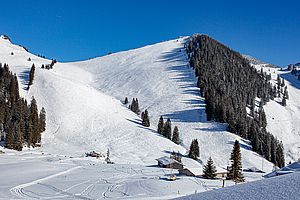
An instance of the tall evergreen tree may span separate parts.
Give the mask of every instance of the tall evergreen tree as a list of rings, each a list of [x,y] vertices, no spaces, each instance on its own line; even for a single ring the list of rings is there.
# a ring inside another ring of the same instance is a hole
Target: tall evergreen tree
[[[179,133],[178,127],[176,125],[173,130],[172,141],[176,144],[180,144]]]
[[[162,135],[163,135],[164,120],[162,116],[161,115],[158,123],[158,125],[157,132]]]
[[[191,143],[189,152],[188,157],[193,158],[191,159],[197,160],[197,156],[198,158],[200,154],[199,147],[197,139],[192,140],[192,143]]]
[[[283,96],[282,100],[282,104],[281,102],[282,106],[286,106],[287,105],[286,100]]]
[[[171,139],[172,135],[171,121],[170,118],[168,118],[164,125],[163,132],[163,134],[166,138]]]
[[[28,89],[28,91],[30,87],[33,83],[35,71],[35,65],[33,64],[30,70],[29,76]]]
[[[146,127],[149,127],[150,126],[150,122],[147,109],[146,109],[144,113],[143,111],[141,117],[142,115],[142,125]]]
[[[40,112],[39,119],[40,132],[44,132],[46,129],[46,112],[43,106]]]
[[[126,96],[124,102],[125,105],[128,104],[128,98]]]
[[[206,165],[204,165],[203,170],[204,176],[203,174],[204,178],[210,179],[212,179],[216,178],[217,174],[215,173],[217,172],[216,167],[213,162],[212,158],[210,156],[209,159],[207,161]]]
[[[284,91],[284,93],[283,98],[288,99],[289,99],[288,90],[287,91],[287,86],[285,86]]]
[[[134,113],[139,114],[140,112],[138,100],[137,98],[133,98],[130,108]]]
[[[30,137],[31,136],[29,141],[29,145],[33,145],[40,142],[41,140],[40,129],[39,122],[38,111],[36,101],[34,97],[32,97],[32,99],[30,107],[29,123],[30,129],[29,128],[30,133]]]
[[[231,165],[229,172],[229,178],[236,182],[245,182],[244,177],[242,173],[242,167],[241,158],[240,145],[238,141],[236,140],[234,144],[233,151],[232,149],[231,157],[230,159],[232,164]]]

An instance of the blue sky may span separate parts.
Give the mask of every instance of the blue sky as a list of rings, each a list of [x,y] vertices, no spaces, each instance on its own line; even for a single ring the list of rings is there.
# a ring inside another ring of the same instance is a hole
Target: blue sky
[[[64,61],[82,60],[112,52],[134,48],[141,46],[196,33],[204,33],[209,35],[241,53],[249,54],[262,60],[282,66],[291,63],[300,62],[300,2],[294,1],[259,1],[255,0],[249,1],[202,1],[198,0],[184,1],[165,1],[161,0],[141,1],[114,1],[88,0],[84,1],[32,0],[18,0],[10,1],[0,0],[1,9],[0,28],[1,34],[7,34],[16,43],[26,46],[31,52]]]

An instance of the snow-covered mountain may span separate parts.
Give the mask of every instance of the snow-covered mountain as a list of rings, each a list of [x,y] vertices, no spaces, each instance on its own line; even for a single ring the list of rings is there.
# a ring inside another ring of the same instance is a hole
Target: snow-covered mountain
[[[105,153],[108,147],[111,151],[112,157],[118,162],[153,163],[154,159],[171,151],[179,151],[184,155],[189,147],[191,140],[197,138],[200,144],[200,158],[204,161],[211,155],[217,164],[223,166],[227,165],[234,140],[239,139],[243,145],[242,151],[244,165],[249,166],[261,166],[261,157],[252,152],[249,144],[237,136],[226,131],[226,124],[206,122],[204,99],[200,97],[194,73],[187,65],[187,58],[183,46],[186,38],[181,38],[152,45],[137,49],[121,52],[90,60],[72,63],[57,63],[52,70],[41,69],[41,64],[48,64],[52,61],[32,55],[23,48],[13,44],[8,40],[2,37],[0,41],[1,48],[0,57],[1,62],[9,64],[11,70],[18,75],[22,95],[30,101],[31,95],[36,97],[39,107],[45,107],[47,114],[47,126],[46,131],[42,136],[42,150],[47,152],[77,156],[83,155],[85,151],[95,150]],[[177,145],[169,140],[160,136],[155,132],[160,115],[171,118],[172,123],[179,127],[182,146]],[[125,97],[131,99],[135,97],[139,99],[141,110],[148,109],[151,123],[150,128],[144,128],[141,124],[140,118],[128,109],[122,103]],[[37,68],[34,82],[29,91],[25,90],[26,82],[26,74],[33,63]],[[271,169],[272,163],[266,162],[266,169]],[[30,56],[31,61],[27,61]]]
[[[128,178],[118,178],[115,185],[124,179],[130,179],[131,175],[127,172],[133,169],[127,164],[139,164],[143,166],[156,164],[155,159],[174,151],[186,154],[192,140],[197,138],[200,146],[200,159],[198,163],[185,158],[186,164],[202,164],[211,156],[218,167],[227,167],[234,141],[239,139],[241,146],[243,167],[255,167],[268,172],[272,170],[273,165],[251,150],[249,142],[227,131],[227,125],[206,120],[205,107],[205,102],[200,93],[194,71],[189,67],[184,45],[188,37],[184,37],[151,45],[136,49],[116,53],[85,61],[64,63],[57,62],[51,70],[41,69],[42,65],[50,64],[51,60],[46,59],[33,55],[24,48],[14,44],[5,37],[0,36],[0,62],[9,64],[10,70],[18,76],[21,96],[30,101],[32,96],[36,98],[39,108],[45,107],[47,119],[46,131],[42,135],[42,147],[33,151],[61,155],[66,155],[78,158],[83,156],[85,152],[95,150],[105,154],[109,148],[112,160],[119,164],[126,164],[116,167],[114,173],[126,169]],[[285,79],[290,96],[286,107],[281,106],[276,99],[265,106],[268,124],[267,129],[281,140],[285,147],[287,161],[298,159],[298,149],[300,138],[300,127],[298,122],[300,118],[300,109],[297,105],[300,99],[300,82],[288,72],[249,57],[246,58],[258,69],[263,68],[275,81],[278,74]],[[160,116],[171,119],[173,127],[178,126],[182,142],[179,146],[156,133],[158,121]],[[147,109],[149,113],[151,126],[147,128],[142,126],[140,117],[128,109],[128,105],[122,104],[126,96],[130,100],[138,97],[141,111]],[[27,91],[28,73],[33,63],[36,67],[35,75],[32,87]],[[63,165],[54,170],[65,169],[67,165],[81,167],[81,161],[63,161]],[[138,183],[142,182],[141,178],[148,169],[138,166],[141,172]],[[58,159],[51,157],[41,158],[46,162]],[[20,188],[13,187],[13,191],[18,192]],[[195,182],[204,188],[203,183]],[[35,178],[39,180],[45,180],[40,177]],[[82,178],[76,176],[76,181]],[[153,196],[153,191],[147,192]],[[11,165],[9,157],[7,162]],[[95,183],[100,181],[92,179]],[[152,189],[157,183],[151,185]],[[26,182],[30,179],[26,176]]]

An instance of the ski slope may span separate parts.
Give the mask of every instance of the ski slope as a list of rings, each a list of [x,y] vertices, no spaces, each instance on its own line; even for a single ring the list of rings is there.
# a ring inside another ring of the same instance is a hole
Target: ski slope
[[[177,39],[150,45],[140,48],[113,54],[85,61],[70,63],[93,75],[91,86],[100,92],[106,94],[122,101],[127,97],[130,99],[137,97],[139,100],[141,110],[148,109],[150,117],[150,121],[154,130],[156,130],[158,120],[161,115],[165,118],[170,118],[173,126],[178,125],[183,148],[188,149],[192,139],[197,138],[200,144],[200,163],[205,162],[210,155],[218,166],[227,166],[234,140],[239,139],[242,145],[243,163],[246,167],[255,166],[262,169],[262,161],[261,157],[251,151],[251,147],[248,143],[237,136],[226,131],[226,125],[218,123],[206,121],[205,106],[204,100],[200,95],[199,88],[196,87],[196,79],[193,71],[188,65],[187,57],[184,48],[184,44],[188,37],[182,37]],[[264,164],[264,170],[272,170],[272,164],[266,161]],[[172,149],[165,149],[171,152]]]
[[[183,45],[187,37],[172,40],[136,49],[113,54],[81,62],[65,63],[57,63],[52,70],[40,69],[41,64],[49,64],[50,60],[43,59],[27,52],[22,48],[1,37],[0,42],[0,62],[9,64],[11,70],[16,73],[20,81],[21,94],[29,101],[34,94],[40,107],[45,107],[47,114],[47,124],[46,131],[42,136],[42,150],[50,153],[77,156],[82,156],[86,151],[96,150],[104,154],[109,147],[113,159],[119,163],[153,164],[157,158],[173,151],[178,151],[185,154],[188,149],[192,139],[198,138],[200,146],[200,164],[204,163],[210,155],[218,166],[226,167],[229,159],[233,144],[236,139],[240,140],[242,148],[242,156],[244,167],[252,167],[263,168],[269,172],[272,168],[272,164],[266,161],[262,163],[262,158],[252,151],[248,143],[237,136],[226,131],[226,125],[218,123],[206,121],[204,98],[200,97],[194,73],[189,67]],[[156,133],[158,119],[162,115],[171,118],[172,124],[179,127],[182,145],[176,145],[167,139],[160,136]],[[135,97],[139,99],[140,110],[149,109],[151,128],[142,127],[139,117],[128,109],[121,103],[126,96],[130,100]],[[36,72],[34,82],[29,91],[25,90],[28,78],[27,74],[32,64],[36,65]],[[30,56],[31,61],[27,61]]]
[[[251,151],[251,147],[248,142],[226,131],[226,124],[206,121],[204,99],[200,97],[194,73],[189,67],[183,46],[187,37],[180,38],[80,62],[56,63],[52,70],[40,69],[41,65],[50,64],[50,60],[38,57],[13,44],[8,40],[0,36],[0,62],[9,64],[10,68],[18,77],[21,95],[29,101],[34,94],[39,107],[45,107],[47,119],[46,131],[42,135],[42,147],[37,149],[28,149],[23,152],[16,152],[1,148],[6,154],[0,156],[1,180],[6,180],[0,189],[0,193],[8,197],[49,199],[53,197],[66,199],[70,198],[93,199],[103,197],[136,199],[143,198],[165,199],[194,193],[195,190],[201,192],[222,187],[219,180],[210,183],[198,178],[180,177],[178,181],[171,183],[167,180],[172,171],[154,167],[156,158],[167,155],[173,150],[186,154],[192,139],[198,138],[200,149],[200,159],[196,162],[184,157],[183,161],[186,166],[201,166],[211,156],[218,167],[227,167],[233,144],[236,139],[240,140],[241,146],[243,168],[255,167],[268,172],[272,170],[273,164],[263,159],[257,154]],[[299,129],[292,121],[294,111],[298,113],[296,103],[298,99],[296,82],[290,81],[289,86],[290,99],[286,108],[281,108],[277,102],[267,103],[268,130],[274,129],[277,136],[289,145],[296,145],[299,140],[296,135]],[[178,125],[182,145],[177,145],[156,133],[157,123],[161,115],[171,119],[173,127]],[[141,125],[140,117],[132,112],[122,103],[125,98],[139,98],[140,110],[149,109],[151,127],[146,128]],[[112,159],[117,165],[104,165],[102,160],[97,161],[83,158],[84,153],[94,150],[105,154],[109,147]],[[286,135],[285,123],[281,122],[280,127],[269,122],[273,113],[280,119],[285,117],[295,129]],[[33,63],[37,67],[32,87],[27,91],[28,73]],[[246,181],[261,179],[261,175],[246,174]],[[297,153],[292,147],[287,153],[294,157]],[[288,76],[283,71],[281,76]],[[283,113],[278,109],[284,109]]]
[[[11,70],[16,73],[19,79],[21,93],[29,102],[32,96],[36,98],[39,107],[45,107],[47,114],[47,128],[46,132],[42,134],[42,151],[50,152],[54,154],[60,154],[76,156],[83,156],[85,152],[95,150],[105,154],[109,147],[112,159],[124,163],[153,163],[155,158],[165,155],[165,150],[171,149],[185,153],[185,149],[158,135],[151,129],[145,128],[140,125],[140,118],[123,106],[121,102],[116,99],[98,91],[91,86],[92,77],[91,73],[85,71],[75,66],[69,64],[57,63],[53,70],[40,69],[42,64],[50,63],[50,61],[35,56],[27,52],[21,47],[11,44],[9,41],[2,38],[0,41],[0,62],[9,64]],[[36,72],[34,82],[29,91],[25,90],[28,78],[27,73],[34,62],[36,68]],[[27,61],[29,56],[32,62]],[[12,51],[15,55],[10,55]]]

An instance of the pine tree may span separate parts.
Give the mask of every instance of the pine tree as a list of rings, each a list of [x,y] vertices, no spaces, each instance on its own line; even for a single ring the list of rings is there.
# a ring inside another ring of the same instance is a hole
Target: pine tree
[[[216,171],[217,173],[216,167],[213,162],[212,158],[210,156],[208,160],[207,159],[207,163],[208,164],[204,165],[203,170],[204,176],[203,174],[204,178],[210,179],[214,179],[217,176]]]
[[[8,126],[8,130],[7,131],[5,144],[6,148],[13,149],[14,149],[14,128],[12,123]]]
[[[175,126],[173,131],[172,140],[175,144],[179,144],[180,142],[179,135],[179,131],[177,126]]]
[[[29,142],[28,140],[29,145],[35,145],[35,144],[40,142],[41,140],[40,130],[39,125],[39,120],[37,106],[36,101],[34,97],[32,97],[32,99],[30,107],[29,123],[30,129],[30,137],[31,135]]]
[[[164,125],[163,132],[163,134],[166,138],[171,139],[172,135],[171,120],[168,118]]]
[[[284,87],[285,86],[285,82],[283,78],[281,84],[281,87]]]
[[[43,106],[40,112],[39,119],[40,132],[44,132],[46,129],[46,112]]]
[[[282,142],[279,143],[278,141],[276,152],[276,157],[277,161],[276,161],[278,165],[279,169],[280,168],[284,167],[285,163],[284,154],[284,150]]]
[[[193,158],[191,159],[197,160],[197,157],[199,157],[199,147],[197,139],[192,140],[192,143],[191,143],[189,152],[188,157]]]
[[[262,128],[266,128],[267,122],[265,113],[263,108],[261,106],[259,113],[259,123]]]
[[[159,120],[157,131],[158,133],[162,135],[163,133],[164,121],[162,115]]]
[[[142,115],[142,125],[146,127],[149,127],[150,125],[150,123],[147,108],[144,113],[143,111],[141,117]]]
[[[283,96],[282,100],[282,104],[281,102],[282,106],[286,106],[287,105],[286,100]]]
[[[277,75],[277,88],[279,91],[281,84],[281,80],[279,75]]]
[[[231,167],[229,171],[229,178],[230,178],[237,183],[240,182],[245,182],[244,177],[242,173],[242,167],[241,158],[240,145],[238,141],[236,140],[234,144],[234,146],[231,154],[231,158],[230,159],[232,163]]]
[[[28,89],[27,87],[28,91],[30,87],[33,83],[35,71],[35,65],[33,64],[30,71],[29,76]]]
[[[125,105],[128,104],[128,98],[126,96],[124,102]]]
[[[134,113],[139,114],[140,111],[139,106],[138,99],[136,98],[137,99],[133,98],[130,108]]]
[[[289,99],[288,91],[287,90],[287,86],[285,86],[284,90],[284,94],[283,98],[288,99]]]

